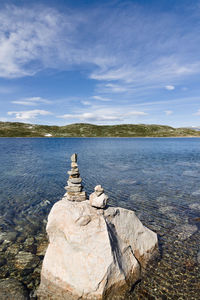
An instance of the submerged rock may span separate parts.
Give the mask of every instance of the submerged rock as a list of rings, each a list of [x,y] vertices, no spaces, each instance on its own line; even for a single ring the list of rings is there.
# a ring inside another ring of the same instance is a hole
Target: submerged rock
[[[198,251],[197,256],[197,261],[199,265],[200,263],[200,251]]]
[[[106,209],[97,209],[91,206],[88,200],[80,202],[72,202],[64,198],[53,206],[48,218],[47,231],[49,238],[49,245],[43,263],[41,275],[41,283],[38,292],[38,299],[105,299],[115,291],[124,291],[133,284],[140,278],[142,268],[144,268],[152,256],[156,253],[157,245],[157,235],[142,224],[133,211],[117,207],[109,207]]]
[[[178,235],[178,239],[182,241],[183,241],[191,237],[198,229],[196,225],[184,224],[182,225],[176,226],[174,230],[177,235]]]
[[[29,299],[28,293],[27,289],[17,280],[15,279],[2,279],[4,280],[0,280],[0,299],[3,300],[25,300]]]
[[[29,252],[21,251],[15,256],[15,265],[17,269],[32,269],[38,265],[40,261],[40,259],[35,255]]]

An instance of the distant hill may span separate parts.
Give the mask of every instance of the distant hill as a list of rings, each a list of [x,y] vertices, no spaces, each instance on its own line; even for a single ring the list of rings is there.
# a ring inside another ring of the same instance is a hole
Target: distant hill
[[[63,126],[57,126],[37,125],[24,123],[12,122],[0,122],[0,137],[66,137],[193,137],[200,137],[200,131],[195,130],[190,128],[174,128],[169,126],[159,125],[132,124],[118,125],[96,125],[84,123],[79,123]]]

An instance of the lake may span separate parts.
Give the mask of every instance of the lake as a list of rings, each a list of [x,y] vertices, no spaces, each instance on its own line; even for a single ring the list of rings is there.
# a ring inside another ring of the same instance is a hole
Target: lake
[[[65,192],[64,188],[68,177],[67,172],[70,168],[70,157],[73,152],[78,153],[78,162],[84,188],[89,195],[97,184],[101,184],[108,195],[110,204],[134,210],[142,222],[159,235],[161,258],[157,263],[148,266],[146,275],[130,294],[128,299],[199,299],[200,287],[200,242],[200,138],[194,138],[0,138],[0,265],[1,269],[0,278],[16,278],[25,284],[30,291],[38,286],[41,265],[47,241],[45,231],[46,222],[49,211],[54,203],[60,199]],[[30,252],[29,261],[21,261],[19,251]]]

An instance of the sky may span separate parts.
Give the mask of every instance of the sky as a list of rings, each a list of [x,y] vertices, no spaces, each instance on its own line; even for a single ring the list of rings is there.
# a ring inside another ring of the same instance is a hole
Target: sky
[[[38,124],[57,125],[65,125],[73,123],[114,124],[161,124],[175,127],[200,126],[200,0],[120,0],[75,0],[42,0],[15,0],[0,0],[0,121],[22,122]]]

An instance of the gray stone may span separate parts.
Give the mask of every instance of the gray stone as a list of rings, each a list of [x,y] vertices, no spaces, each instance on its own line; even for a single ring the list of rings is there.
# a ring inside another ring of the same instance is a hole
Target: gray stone
[[[78,178],[69,177],[68,183],[69,182],[70,182],[74,184],[78,184],[82,182],[82,179],[80,177]]]
[[[200,249],[197,254],[197,261],[199,265],[200,263]]]
[[[74,183],[69,180],[68,179],[67,184],[69,187],[81,187],[82,186],[81,183]]]
[[[78,168],[74,169],[70,170],[72,171],[68,171],[68,174],[71,176],[76,178],[77,177],[80,175]]]
[[[16,240],[17,236],[17,232],[8,232],[5,237],[5,241],[8,242],[14,242]]]
[[[97,197],[96,192],[95,192],[91,194],[89,198],[90,205],[97,208],[105,208],[107,204],[108,198],[108,196],[104,193],[100,194],[100,196],[98,196]]]
[[[85,201],[87,196],[85,191],[81,191],[83,192],[72,193],[68,192],[64,195],[64,199],[65,198],[70,201],[76,201],[78,202]]]
[[[75,162],[72,162],[71,164],[71,168],[77,168],[78,166],[79,165]]]
[[[71,161],[76,163],[77,161],[77,154],[75,152],[73,155],[72,153],[71,160]]]
[[[184,224],[180,225],[177,225],[174,229],[174,231],[177,235],[179,240],[183,241],[189,238],[195,233],[198,229],[196,225]]]
[[[36,242],[35,244],[35,239],[32,237],[30,237],[26,239],[24,243],[24,250],[28,252],[30,252],[34,254],[36,253],[37,249]]]
[[[0,256],[0,267],[6,264],[7,262],[7,260],[2,256]]]
[[[65,188],[67,191],[72,193],[73,192],[81,192],[82,190],[82,186],[75,185],[73,186],[66,186]]]
[[[97,185],[94,189],[97,196],[97,197],[101,195],[104,191],[104,190],[101,185]]]
[[[21,250],[22,246],[16,243],[12,243],[14,244],[9,244],[11,245],[7,248],[6,253],[7,255],[11,255],[9,254],[13,255],[17,255],[20,250]]]
[[[7,234],[4,232],[0,232],[0,243],[3,243],[5,241]]]
[[[3,300],[25,300],[29,299],[28,291],[18,280],[9,278],[11,279],[6,279],[0,280],[0,299]]]
[[[15,265],[17,269],[32,269],[36,267],[39,264],[40,260],[37,256],[29,252],[21,251],[15,256]]]

